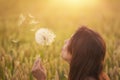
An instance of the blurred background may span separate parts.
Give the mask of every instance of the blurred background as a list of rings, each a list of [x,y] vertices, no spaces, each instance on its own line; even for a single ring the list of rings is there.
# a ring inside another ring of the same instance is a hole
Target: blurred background
[[[104,67],[104,71],[108,74],[111,80],[120,80],[120,0],[0,0],[0,80],[35,80],[31,74],[31,69],[36,56],[37,55],[41,55],[41,58],[43,62],[43,64],[47,70],[47,80],[67,80],[67,77],[69,68],[68,64],[61,59],[60,55],[62,46],[63,46],[64,42],[64,40],[68,38],[74,33],[77,28],[83,25],[88,27],[100,33],[103,38],[105,39],[107,47],[107,50],[106,63]],[[36,43],[34,37],[36,30],[40,28],[47,28],[53,31],[56,35],[56,39],[54,43],[50,46],[48,46],[44,47],[37,44]]]

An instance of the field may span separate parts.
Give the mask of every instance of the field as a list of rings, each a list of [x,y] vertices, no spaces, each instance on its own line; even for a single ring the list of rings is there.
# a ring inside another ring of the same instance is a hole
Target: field
[[[46,14],[41,14],[41,16],[37,16],[34,18],[31,16],[25,13],[18,15],[20,14],[18,14],[10,16],[0,16],[0,80],[35,80],[32,75],[31,73],[31,69],[37,55],[40,55],[43,63],[47,71],[47,80],[67,80],[67,76],[69,71],[69,65],[60,57],[61,51],[61,49],[64,44],[64,40],[68,38],[74,33],[77,28],[83,25],[84,25],[100,33],[100,34],[104,39],[106,43],[107,47],[107,53],[105,63],[104,70],[109,76],[111,80],[120,80],[120,14],[119,16],[120,11],[117,12],[113,10],[114,11],[107,10],[107,12],[106,9],[102,11],[96,10],[94,10],[90,12],[89,10],[82,10],[85,12],[78,11],[78,13],[64,13],[65,10],[61,11],[62,16],[58,16],[60,15],[59,13],[61,12],[56,13],[52,12],[46,13],[48,12],[42,12]],[[56,34],[56,38],[54,43],[52,45],[48,46],[44,46],[44,47],[37,44],[35,40],[35,31],[40,28],[47,28],[51,30]],[[26,18],[25,17],[26,20],[21,24],[17,23],[19,22],[20,15],[24,15],[25,14]],[[39,22],[33,23],[29,23],[33,20],[37,21]],[[43,16],[42,18],[40,17]]]

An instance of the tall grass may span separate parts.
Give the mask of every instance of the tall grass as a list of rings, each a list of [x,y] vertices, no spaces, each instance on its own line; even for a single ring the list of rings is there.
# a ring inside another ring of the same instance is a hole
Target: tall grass
[[[48,46],[44,47],[37,44],[36,43],[34,39],[34,35],[35,31],[30,30],[33,29],[37,29],[42,27],[40,23],[36,24],[37,25],[32,25],[25,23],[20,26],[17,25],[17,19],[15,18],[11,19],[7,19],[1,18],[0,23],[0,80],[35,80],[32,75],[31,73],[31,69],[35,59],[36,55],[40,55],[43,63],[47,71],[47,80],[67,80],[67,76],[69,71],[69,66],[65,61],[61,59],[60,55],[62,46],[63,46],[64,42],[64,40],[68,38],[72,35],[79,25],[80,25],[84,24],[100,33],[105,40],[107,45],[107,53],[105,62],[105,67],[104,71],[108,74],[111,80],[120,80],[120,23],[120,19],[119,17],[115,17],[107,18],[102,17],[102,18],[98,20],[96,19],[91,21],[91,19],[81,20],[83,22],[78,22],[81,24],[76,23],[77,21],[72,22],[74,23],[68,22],[63,22],[64,24],[60,27],[56,27],[60,25],[56,23],[53,25],[47,24],[47,28],[49,28],[54,31],[57,36],[55,42],[50,46]]]

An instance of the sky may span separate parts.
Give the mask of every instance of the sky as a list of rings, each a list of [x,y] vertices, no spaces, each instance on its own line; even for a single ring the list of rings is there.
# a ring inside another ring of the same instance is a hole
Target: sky
[[[82,11],[81,12],[86,10],[90,11],[91,10],[96,10],[97,12],[98,8],[100,10],[107,11],[105,12],[114,10],[119,11],[120,11],[119,9],[119,5],[120,1],[118,0],[119,1],[115,0],[10,0],[12,1],[6,0],[0,0],[0,16],[4,16],[11,15],[9,16],[13,15],[17,15],[21,13],[31,13],[37,16],[41,14],[46,14],[47,16],[47,12],[48,13],[52,14],[53,12],[56,13],[65,12],[67,9],[67,12],[72,13],[70,14],[78,13],[78,11]]]

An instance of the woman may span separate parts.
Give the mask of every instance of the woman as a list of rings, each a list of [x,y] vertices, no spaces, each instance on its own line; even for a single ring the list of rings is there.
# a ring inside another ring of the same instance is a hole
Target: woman
[[[70,67],[68,78],[68,80],[109,80],[109,77],[103,72],[104,60],[106,52],[106,47],[105,43],[103,39],[98,33],[93,31],[94,30],[89,29],[86,27],[82,27],[80,28],[79,28],[71,38],[65,41],[65,45],[63,47],[62,51],[62,55],[63,59],[67,61],[69,63]],[[34,77],[38,80],[46,80],[46,78],[45,69],[43,68],[39,59],[38,58],[34,64],[32,71]]]

